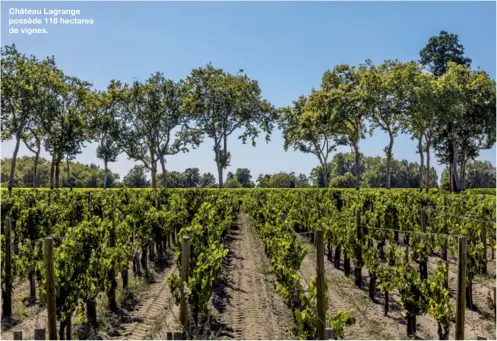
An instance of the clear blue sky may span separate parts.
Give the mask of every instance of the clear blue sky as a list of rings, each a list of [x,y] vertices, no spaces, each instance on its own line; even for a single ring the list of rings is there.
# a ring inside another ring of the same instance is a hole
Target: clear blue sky
[[[216,67],[235,72],[242,68],[253,79],[258,80],[264,97],[277,106],[290,105],[299,95],[308,94],[313,87],[318,88],[323,72],[341,63],[356,65],[368,59],[380,64],[384,59],[418,60],[420,51],[430,37],[444,30],[457,34],[474,66],[484,68],[495,80],[496,62],[496,2],[441,2],[437,3],[419,2],[404,3],[392,2],[327,2],[302,3],[290,2],[215,3],[167,2],[2,2],[2,45],[15,43],[22,52],[40,57],[55,55],[57,62],[66,73],[94,83],[96,89],[103,89],[112,78],[131,83],[133,79],[143,80],[156,71],[161,71],[169,78],[176,80],[186,77],[191,70],[211,62]],[[243,167],[250,168],[255,179],[258,174],[282,171],[308,174],[319,163],[314,156],[292,151],[284,152],[282,134],[276,129],[269,144],[260,139],[254,149],[250,144],[244,145],[233,135],[229,140],[229,148],[232,153],[231,171]],[[8,30],[9,7],[42,8],[72,8],[81,10],[80,18],[93,18],[95,22],[92,26],[47,26],[49,33],[45,35],[9,35]],[[198,167],[201,172],[216,173],[211,140],[206,140],[199,148],[189,153],[170,157],[167,163],[168,169],[182,171],[188,167]],[[408,136],[399,136],[394,144],[394,158],[419,161],[416,145]],[[388,142],[385,134],[378,131],[360,144],[361,151],[368,156],[384,155],[383,151]],[[95,145],[89,143],[76,160],[81,162],[103,164],[95,156]],[[109,165],[112,170],[124,176],[134,163],[122,154],[117,163]],[[1,157],[11,157],[14,144],[10,141],[2,143]],[[490,160],[495,166],[496,152],[495,147],[482,153],[479,159]],[[19,155],[29,155],[28,150],[23,145]],[[444,166],[435,165],[439,175]],[[344,147],[339,151],[350,151]]]

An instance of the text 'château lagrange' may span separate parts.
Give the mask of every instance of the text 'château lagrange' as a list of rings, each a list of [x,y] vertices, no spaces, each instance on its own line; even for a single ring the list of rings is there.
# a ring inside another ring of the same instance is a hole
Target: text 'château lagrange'
[[[10,8],[9,10],[9,14],[12,15],[48,15],[53,16],[66,15],[77,16],[81,14],[81,11],[78,9],[50,9],[46,8],[40,9],[15,8],[14,8]]]

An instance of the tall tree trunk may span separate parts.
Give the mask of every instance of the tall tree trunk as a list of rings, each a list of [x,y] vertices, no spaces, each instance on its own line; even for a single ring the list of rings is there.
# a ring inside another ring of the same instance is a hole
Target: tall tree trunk
[[[50,189],[53,189],[54,187],[54,183],[55,165],[55,156],[52,156],[51,166],[50,173]]]
[[[55,173],[55,187],[58,188],[60,187],[60,165],[61,159],[59,156],[57,159]]]
[[[107,187],[107,182],[108,166],[108,162],[105,158],[104,163],[104,181],[103,185],[104,191]]]
[[[227,156],[227,135],[225,131],[223,134],[223,150],[221,164],[221,175],[222,177],[222,172],[225,167],[227,167],[228,163]]]
[[[426,192],[429,192],[430,186],[430,162],[430,139],[427,139],[426,142],[426,185],[425,183]]]
[[[461,172],[460,176],[461,178],[461,188],[463,191],[466,187],[466,174],[465,174],[467,158],[466,160],[466,150],[463,150],[461,158],[460,168]]]
[[[453,180],[452,163],[450,160],[449,165],[449,192],[453,193],[452,192],[454,191]]]
[[[387,151],[387,160],[386,179],[386,188],[389,189],[391,188],[391,164],[392,152],[394,141],[394,139],[392,134],[389,130],[389,143]]]
[[[328,171],[326,163],[325,162],[322,166],[322,170],[324,186],[326,189],[329,185]]]
[[[456,193],[460,192],[462,188],[459,178],[457,170],[458,149],[458,143],[454,139],[453,144],[453,165],[452,169]]]
[[[221,150],[220,149],[220,145],[216,143],[214,147],[215,155],[215,159],[217,167],[218,173],[219,188],[222,188],[224,183],[223,178],[223,171],[221,159],[220,154]]]
[[[360,182],[360,160],[359,147],[356,143],[353,147],[355,155],[355,165],[356,175],[355,186],[356,190],[359,190]]]
[[[37,170],[39,158],[40,150],[41,150],[40,143],[40,139],[36,136],[38,135],[34,134],[32,130],[31,131],[36,141],[36,149],[31,147],[29,143],[26,140],[25,143],[26,147],[33,153],[35,154],[34,166],[33,171],[33,188],[36,188],[38,183],[37,178]]]
[[[418,140],[418,151],[420,155],[420,169],[419,174],[420,172],[419,186],[419,190],[422,191],[423,185],[423,176],[424,162],[424,158],[422,142],[423,136],[421,135]]]
[[[152,171],[151,169],[152,177],[152,187],[153,189],[157,189],[157,185],[156,176],[157,172],[156,163],[154,160],[152,163]]]
[[[72,184],[70,176],[70,163],[68,158],[66,159],[67,167],[67,171],[68,185],[71,191],[72,191]]]
[[[154,190],[157,188],[156,177],[157,168],[155,158],[155,154],[153,149],[151,148],[149,149],[150,153],[150,157],[151,163],[150,161],[151,180],[151,185]]]
[[[223,178],[223,169],[220,163],[217,163],[218,172],[219,184],[219,188],[223,188],[224,183]]]
[[[10,172],[9,183],[8,187],[9,195],[13,194],[12,193],[12,189],[14,184],[14,180],[16,161],[21,139],[20,135],[16,135],[16,143],[12,159],[11,167]]]
[[[38,166],[39,158],[40,151],[38,149],[38,151],[35,155],[34,165],[33,174],[33,187],[36,188],[38,187],[38,177],[37,170]]]
[[[162,182],[163,188],[167,188],[167,179],[166,168],[165,163],[166,163],[165,159],[163,155],[160,156],[160,161],[162,172]]]

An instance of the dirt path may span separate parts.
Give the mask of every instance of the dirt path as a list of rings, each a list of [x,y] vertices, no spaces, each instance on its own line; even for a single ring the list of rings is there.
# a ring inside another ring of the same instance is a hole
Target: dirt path
[[[237,226],[232,228],[227,238],[230,251],[223,266],[222,278],[216,286],[214,301],[214,306],[220,314],[221,322],[225,326],[223,336],[228,338],[249,340],[260,339],[291,339],[295,338],[292,332],[294,325],[292,313],[274,289],[274,278],[267,270],[270,261],[265,256],[263,244],[253,227],[249,225],[249,218],[242,212],[238,217]]]
[[[24,340],[34,340],[34,330],[40,328],[46,328],[47,322],[47,310],[43,307],[35,306],[31,309],[33,309],[33,315],[29,318],[17,325],[13,327],[6,331],[2,330],[1,335],[1,340],[13,340],[13,331],[22,331]]]
[[[138,310],[135,314],[138,318],[137,321],[123,326],[126,330],[123,334],[127,340],[140,340],[154,338],[159,334],[164,333],[164,340],[166,332],[172,332],[180,330],[177,322],[179,318],[179,307],[173,303],[173,298],[168,288],[168,276],[173,273],[179,274],[175,264],[174,264],[163,271],[159,282],[150,285],[145,296],[142,301],[143,303],[139,305]]]
[[[21,321],[17,324],[6,330],[2,330],[0,339],[7,340],[11,340],[13,337],[13,331],[23,331],[23,339],[33,339],[34,335],[34,329],[39,328],[46,328],[47,315],[46,308],[37,304],[28,304],[27,301],[30,291],[29,282],[20,282],[16,280],[13,286],[13,298],[12,296],[14,318]]]

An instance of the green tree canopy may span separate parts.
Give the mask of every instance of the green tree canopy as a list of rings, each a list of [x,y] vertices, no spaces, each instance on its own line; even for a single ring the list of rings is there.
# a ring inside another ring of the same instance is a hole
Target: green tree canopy
[[[361,153],[360,160],[360,171],[362,175],[361,186],[372,188],[386,188],[386,169],[387,165],[386,158],[378,157],[364,157]],[[391,159],[391,187],[396,188],[414,188],[419,187],[420,178],[418,170],[420,166],[416,163],[409,162],[406,160],[401,160]],[[329,187],[348,187],[352,178],[355,182],[355,168],[354,161],[355,155],[352,153],[337,153],[327,167],[332,170],[330,180],[337,178]],[[314,187],[324,187],[319,166],[317,166],[311,172],[310,179]],[[435,188],[438,187],[437,180],[437,174],[434,168],[431,168],[430,175],[431,187]],[[350,173],[350,175],[345,174]]]
[[[234,177],[225,182],[223,186],[225,187],[223,188],[242,188],[242,184]]]
[[[365,84],[365,79],[371,76],[372,63],[367,61],[356,68],[356,67],[343,64],[337,66],[332,70],[325,73],[322,79],[320,90],[312,93],[309,98],[306,108],[309,117],[316,116],[316,121],[320,124],[333,126],[337,133],[352,149],[355,154],[355,166],[357,170],[356,183],[356,189],[359,188],[360,179],[359,164],[360,160],[359,141],[365,137],[366,127],[366,120],[373,107],[373,99]]]
[[[235,173],[234,176],[242,186],[242,187],[247,188],[253,188],[255,184],[251,181],[252,175],[250,174],[250,170],[246,168],[238,168]]]
[[[150,187],[150,182],[147,178],[146,175],[146,168],[142,165],[135,165],[128,173],[126,176],[124,176],[123,182],[125,187],[132,188],[145,188]]]
[[[221,69],[216,69],[209,63],[207,66],[193,70],[187,79],[186,84],[187,90],[184,102],[184,111],[195,117],[198,128],[202,130],[207,137],[213,140],[215,159],[218,171],[219,187],[223,187],[223,170],[229,166],[231,157],[228,147],[228,137],[238,129],[243,129],[239,137],[245,144],[250,137],[254,146],[255,140],[261,131],[266,133],[267,142],[272,129],[275,118],[275,111],[272,105],[261,97],[261,91],[257,82],[241,72],[235,75],[228,73]]]
[[[464,180],[465,181],[464,186],[465,189],[476,188],[496,188],[496,168],[488,161],[480,161],[469,161],[465,169]],[[442,172],[441,179],[441,188],[448,190],[450,189],[450,172],[449,168],[445,168]]]
[[[463,45],[459,43],[459,39],[457,34],[452,34],[442,30],[438,36],[432,36],[425,47],[420,52],[420,61],[421,65],[426,66],[435,76],[440,77],[448,71],[448,65],[451,61],[463,66],[471,66],[471,59],[464,56],[464,49]]]
[[[280,116],[277,123],[282,131],[285,140],[284,145],[285,152],[290,147],[301,152],[315,155],[318,159],[322,168],[323,176],[323,181],[328,184],[329,170],[327,169],[328,159],[331,153],[335,150],[338,145],[345,143],[345,141],[337,136],[336,127],[331,121],[324,121],[328,123],[324,125],[322,121],[318,120],[318,116],[311,112],[310,105],[306,110],[307,98],[302,96],[296,101],[294,101],[293,107],[287,107],[280,110]]]
[[[104,170],[95,164],[88,165],[77,162],[69,162],[70,170],[71,168],[70,177],[67,174],[67,162],[62,165],[60,180],[62,187],[68,187],[70,186],[78,188],[98,188],[103,186]],[[18,159],[14,175],[14,187],[32,187],[34,182],[34,157],[30,156],[24,156]],[[38,187],[50,187],[50,174],[51,162],[41,156],[38,161],[36,174]],[[2,171],[1,179],[2,183],[8,181],[12,162],[12,158],[6,158],[2,160]],[[108,171],[107,182],[107,187],[115,187],[119,186],[119,174]]]
[[[203,188],[212,188],[217,187],[217,185],[215,177],[212,173],[208,172],[201,175],[199,182],[199,186]]]

